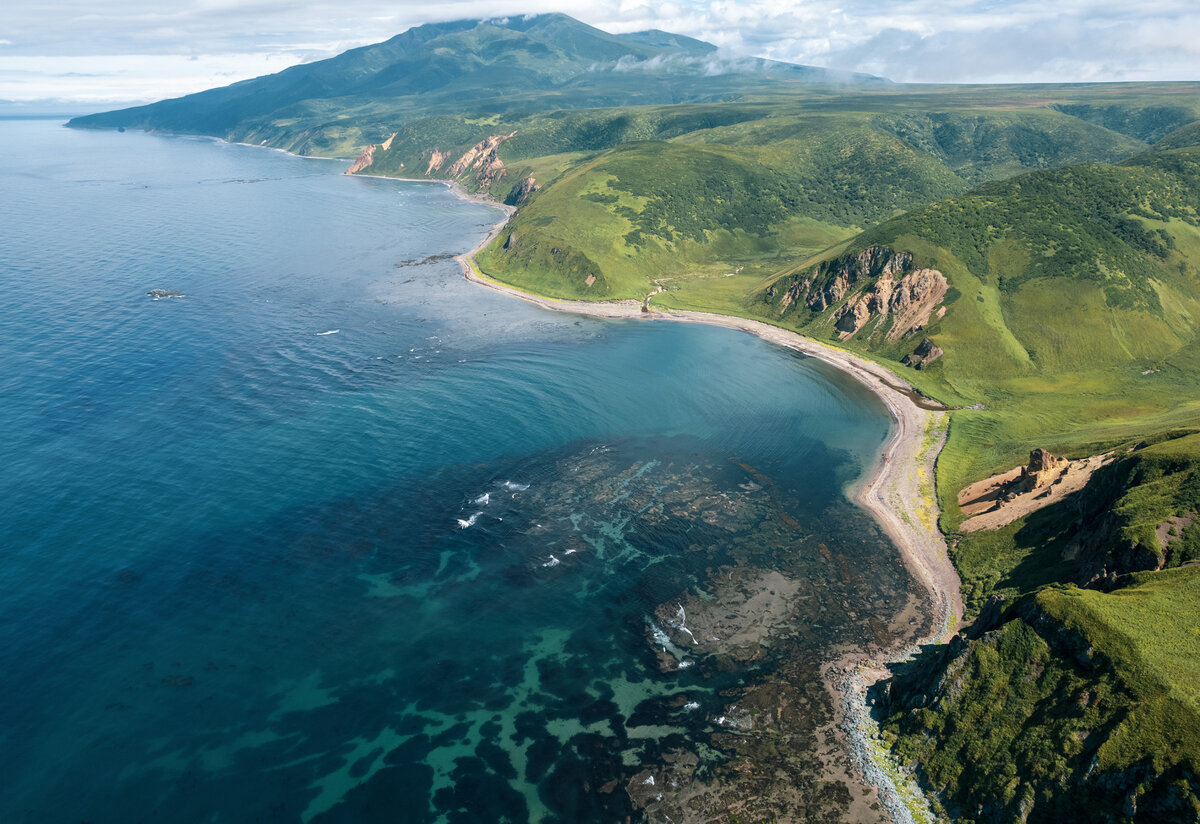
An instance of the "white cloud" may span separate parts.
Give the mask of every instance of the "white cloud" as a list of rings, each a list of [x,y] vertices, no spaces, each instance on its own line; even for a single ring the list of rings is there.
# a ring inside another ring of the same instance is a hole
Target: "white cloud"
[[[250,53],[221,55],[150,55],[138,54],[58,57],[15,57],[0,55],[0,100],[21,103],[51,99],[103,106],[163,99],[228,84],[237,80],[281,70],[296,61],[279,54]]]
[[[51,16],[42,0],[7,0],[0,10],[0,98],[24,100],[53,96],[96,101],[151,99],[182,94],[284,68],[387,38],[420,23],[465,18],[492,19],[559,10],[612,32],[657,28],[708,40],[735,55],[756,56],[883,75],[901,81],[952,82],[1200,79],[1200,6],[1193,0],[1150,0],[1134,5],[1125,0],[952,0],[808,0],[784,4],[773,0],[592,0],[586,3],[557,0],[449,0],[435,5],[409,0],[380,5],[377,0],[180,0],[57,0]],[[67,71],[95,77],[66,79]]]

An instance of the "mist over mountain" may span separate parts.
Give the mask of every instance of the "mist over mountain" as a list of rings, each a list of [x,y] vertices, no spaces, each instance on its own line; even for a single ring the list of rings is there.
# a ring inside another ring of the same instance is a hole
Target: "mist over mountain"
[[[822,85],[885,85],[883,78],[754,58],[735,58],[721,54],[713,44],[657,30],[613,35],[559,13],[485,20],[468,20],[420,25],[379,44],[354,49],[330,59],[292,67],[278,73],[167,101],[72,119],[71,126],[142,128],[237,138],[261,122],[277,118],[317,117],[335,110],[369,109],[367,115],[456,111],[500,112],[647,104],[719,101],[802,83]]]

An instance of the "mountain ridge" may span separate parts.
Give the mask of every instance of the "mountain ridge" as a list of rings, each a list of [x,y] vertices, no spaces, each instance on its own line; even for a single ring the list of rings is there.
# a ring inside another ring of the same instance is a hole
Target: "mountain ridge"
[[[276,73],[165,101],[73,118],[67,125],[79,128],[143,128],[237,139],[254,125],[301,107],[319,117],[323,105],[335,100],[348,109],[367,101],[384,102],[397,116],[446,109],[506,109],[509,105],[559,109],[614,104],[640,93],[646,102],[675,103],[709,96],[703,81],[717,75],[738,77],[738,85],[767,88],[798,81],[813,84],[888,83],[881,78],[755,58],[720,59],[717,47],[692,38],[655,30],[613,35],[560,13],[520,17],[460,20],[416,26],[385,41],[353,49],[331,58],[290,67]],[[636,74],[646,88],[636,92],[626,78]]]

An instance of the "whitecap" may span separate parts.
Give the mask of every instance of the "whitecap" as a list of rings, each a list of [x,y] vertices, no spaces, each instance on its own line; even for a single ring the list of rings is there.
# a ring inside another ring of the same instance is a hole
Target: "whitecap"
[[[558,558],[551,554],[548,560],[542,564],[542,567],[553,567],[558,565],[562,562]]]
[[[684,705],[683,709],[687,711],[693,711],[698,710],[700,706],[699,702],[694,701],[690,701]]]
[[[665,651],[670,644],[669,636],[654,622],[650,620],[649,624],[652,636],[657,644],[662,646]]]
[[[510,481],[506,481],[504,484],[505,488],[511,491],[516,491],[518,492],[527,490],[529,488],[529,484],[521,484]]]
[[[317,336],[323,336],[337,334],[340,332],[340,329],[333,329],[335,330],[324,331],[326,332],[317,333],[316,332]]]
[[[486,492],[473,500],[473,503],[477,505],[488,505],[490,501],[490,494]]]
[[[456,519],[460,529],[466,529],[474,525],[482,513],[480,512],[476,512],[467,519]]]

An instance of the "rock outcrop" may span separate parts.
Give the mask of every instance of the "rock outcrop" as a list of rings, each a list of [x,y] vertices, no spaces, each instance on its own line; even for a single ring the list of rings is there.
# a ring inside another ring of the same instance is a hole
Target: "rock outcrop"
[[[449,154],[441,152],[435,147],[428,152],[429,161],[425,175],[427,176],[433,173],[432,172],[440,170],[444,164],[449,158]]]
[[[794,276],[780,299],[779,314],[785,313],[794,306],[804,306],[812,312],[820,313],[834,307],[833,321],[838,337],[844,340],[854,336],[870,322],[877,321],[877,328],[887,327],[886,338],[890,343],[924,328],[948,292],[948,284],[942,273],[934,269],[915,267],[911,253],[894,251],[883,246],[871,246],[857,253],[825,262],[809,272]],[[773,299],[778,293],[773,285],[768,291],[768,299]]]
[[[355,174],[371,166],[374,161],[374,154],[378,146],[375,144],[370,144],[363,150],[355,161],[347,170],[344,174]]]
[[[901,359],[903,364],[919,370],[931,364],[943,356],[944,351],[934,343],[930,337],[924,337],[913,352]]]
[[[896,253],[886,247],[872,246],[851,257],[844,257],[823,263],[805,276],[797,276],[783,297],[782,307],[785,311],[792,303],[801,302],[813,311],[820,312],[841,301],[851,287],[861,281],[904,272],[912,268],[912,255],[906,252]]]
[[[537,185],[536,181],[534,177],[526,177],[518,183],[514,185],[512,189],[506,197],[504,202],[508,205],[513,206],[518,206],[530,197],[534,192],[538,191],[541,187]]]
[[[477,187],[484,190],[504,177],[505,171],[504,165],[499,156],[498,150],[501,143],[518,133],[514,131],[506,135],[493,135],[484,139],[468,150],[449,167],[448,176],[457,177],[469,170],[477,170],[476,181]]]
[[[372,165],[374,161],[374,157],[377,150],[388,151],[398,133],[393,132],[387,139],[380,144],[371,144],[366,147],[347,171],[346,174],[355,174],[364,170]]]
[[[1058,479],[1069,467],[1070,461],[1065,458],[1059,458],[1042,448],[1037,448],[1031,451],[1029,462],[1026,466],[1021,468],[1021,473],[1016,482],[1017,488],[1023,492],[1033,491],[1048,486]]]
[[[887,341],[894,341],[920,330],[928,322],[929,318],[948,290],[948,283],[939,271],[931,269],[917,269],[901,273],[901,277],[898,281],[891,270],[884,271],[873,284],[848,301],[835,313],[835,327],[843,340],[853,336],[870,320],[891,315],[891,325],[886,334]]]

